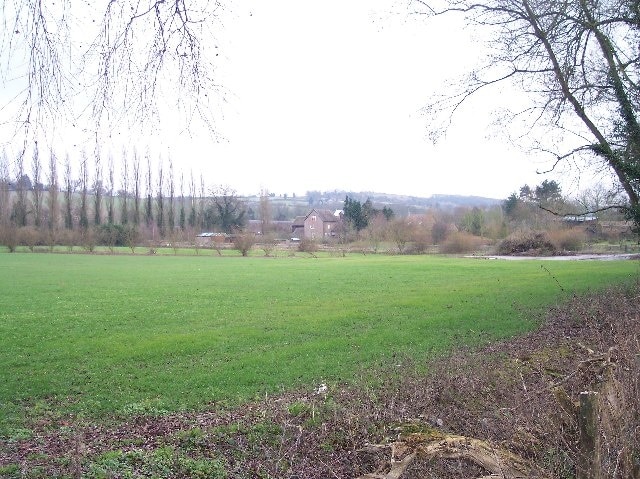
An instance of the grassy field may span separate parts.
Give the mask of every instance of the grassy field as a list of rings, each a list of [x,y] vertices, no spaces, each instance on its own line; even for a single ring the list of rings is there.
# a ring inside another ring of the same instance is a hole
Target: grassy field
[[[639,277],[638,261],[592,262],[495,261],[416,256],[355,256],[344,258],[280,258],[120,256],[0,253],[0,434],[19,426],[26,418],[71,413],[99,419],[108,415],[199,408],[211,404],[231,404],[294,387],[372,379],[371,371],[401,363],[409,357],[413,364],[423,364],[430,357],[463,345],[472,345],[529,331],[540,317],[535,312],[568,296]]]

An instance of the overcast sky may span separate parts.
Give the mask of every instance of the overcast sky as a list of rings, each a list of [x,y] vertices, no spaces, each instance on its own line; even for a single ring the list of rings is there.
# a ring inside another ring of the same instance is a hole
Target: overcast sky
[[[294,0],[244,2],[225,25],[225,39],[228,43],[225,84],[235,95],[220,127],[229,142],[210,146],[195,142],[181,146],[206,155],[207,169],[222,181],[249,192],[265,187],[276,193],[334,189],[382,192],[426,196],[437,193],[469,194],[503,198],[526,182],[536,184],[543,179],[535,173],[541,164],[501,140],[490,130],[492,98],[479,99],[460,112],[446,138],[434,147],[426,134],[431,119],[420,112],[434,94],[442,92],[478,61],[479,50],[474,45],[471,32],[464,30],[462,22],[430,22],[406,17],[406,9],[389,1],[339,1],[313,2]]]
[[[204,172],[208,184],[226,184],[243,194],[255,194],[263,188],[277,194],[339,189],[425,196],[436,194],[478,195],[503,199],[526,182],[533,186],[546,178],[535,173],[545,167],[542,158],[529,155],[508,143],[491,125],[492,113],[509,94],[499,90],[471,101],[458,113],[446,137],[434,146],[426,136],[431,119],[420,111],[435,94],[446,92],[483,54],[476,37],[458,21],[425,20],[407,16],[406,6],[393,0],[328,0],[321,2],[294,0],[246,0],[235,3],[224,14],[224,26],[210,48],[219,47],[221,58],[217,74],[224,89],[225,104],[218,116],[216,130],[224,140],[216,141],[204,131],[197,128],[187,133],[170,118],[163,118],[163,129],[157,137],[140,139],[139,147],[149,146],[161,156],[171,155],[176,166],[185,171]],[[56,144],[56,150],[66,149],[72,156],[89,141],[71,129]],[[122,147],[118,137],[111,145],[116,156]],[[14,148],[4,129],[2,144]],[[0,115],[9,115],[6,107]]]

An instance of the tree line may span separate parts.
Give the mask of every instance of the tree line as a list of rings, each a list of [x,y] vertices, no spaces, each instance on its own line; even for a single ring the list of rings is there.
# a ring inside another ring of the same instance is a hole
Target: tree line
[[[14,249],[19,244],[27,247],[65,245],[71,248],[78,245],[90,250],[97,245],[135,247],[146,242],[150,244],[159,242],[192,244],[193,237],[202,230],[238,234],[257,213],[262,223],[260,229],[264,238],[273,233],[271,196],[267,190],[260,192],[260,199],[255,212],[229,187],[208,187],[203,175],[185,174],[174,167],[173,161],[123,152],[117,165],[113,157],[82,154],[75,165],[67,154],[61,162],[52,150],[43,156],[36,144],[29,157],[22,155],[10,160],[6,152],[0,157],[0,243]],[[423,214],[397,217],[389,206],[376,207],[370,199],[362,202],[347,194],[343,204],[343,223],[334,241],[343,244],[359,244],[371,251],[378,251],[384,243],[392,244],[398,253],[424,252],[436,245],[455,252],[472,249],[482,240],[497,241],[516,231],[558,229],[559,219],[539,206],[558,212],[591,211],[614,201],[603,188],[592,188],[575,201],[564,198],[558,182],[546,180],[533,188],[525,185],[506,199],[501,206],[490,208],[461,208],[451,211],[436,208]],[[614,217],[615,211],[600,212]],[[277,233],[284,239],[284,231]]]
[[[468,24],[485,33],[491,48],[485,59],[455,85],[450,84],[423,109],[430,119],[429,129],[435,139],[441,135],[462,103],[480,92],[506,84],[523,93],[506,110],[502,109],[500,120],[519,145],[549,155],[551,170],[584,162],[610,174],[622,193],[600,208],[612,208],[624,211],[640,233],[640,122],[638,118],[640,6],[637,0],[617,0],[561,2],[530,0],[410,0],[408,11],[436,21],[441,16],[462,15]],[[11,20],[2,32],[8,58],[22,58],[24,52],[30,52],[25,63],[7,62],[3,71],[16,70],[5,78],[25,78],[30,80],[15,102],[21,104],[14,121],[30,132],[33,127],[46,128],[52,118],[57,123],[76,95],[91,98],[89,116],[98,126],[111,115],[120,121],[125,110],[133,115],[132,124],[149,121],[159,100],[175,97],[177,106],[185,104],[193,107],[168,109],[194,112],[212,127],[211,113],[217,111],[211,103],[220,84],[214,79],[217,44],[211,49],[202,49],[203,33],[217,29],[218,2],[181,1],[177,2],[152,1],[150,5],[110,3],[106,10],[95,6],[84,13],[96,19],[97,37],[83,57],[110,60],[104,62],[78,61],[69,49],[74,16],[69,16],[70,0],[63,0],[61,8],[51,9],[36,0],[19,0],[7,10]],[[145,197],[136,202],[138,218],[160,217],[163,226],[167,206],[164,200],[155,206]],[[41,208],[37,198],[32,212],[26,210],[25,192],[20,192],[13,222],[21,223],[27,215],[34,224]],[[90,219],[81,205],[79,219],[85,228]],[[187,209],[184,220],[170,214],[171,221],[187,222],[191,211]],[[28,195],[45,197],[44,192],[32,191]],[[109,212],[94,208],[94,217]],[[144,18],[154,17],[152,29]],[[102,203],[97,194],[91,201]],[[168,78],[168,86],[158,80]],[[170,39],[164,35],[171,29]]]
[[[579,250],[587,243],[603,240],[616,242],[634,238],[631,225],[626,222],[624,210],[606,209],[595,215],[588,213],[616,200],[606,188],[598,185],[583,191],[575,198],[565,197],[559,184],[553,180],[544,180],[537,186],[523,185],[499,204],[487,207],[430,208],[421,213],[397,217],[388,207],[376,208],[369,198],[363,203],[347,194],[343,207],[343,225],[337,240],[353,249],[374,252],[383,250],[403,254],[419,254],[427,252],[456,253],[470,253],[485,248],[492,250],[504,242],[517,244],[526,243],[532,238],[544,238],[547,244],[557,252]]]
[[[153,161],[149,155],[141,157],[135,150],[131,156],[123,152],[118,166],[111,155],[104,158],[98,153],[90,157],[83,152],[76,166],[67,153],[62,161],[51,150],[44,156],[35,144],[31,158],[19,155],[11,161],[5,151],[0,158],[0,233],[3,244],[10,246],[20,243],[29,245],[82,244],[90,247],[97,242],[109,245],[134,245],[144,239],[154,241],[191,235],[198,230],[209,230],[230,233],[243,227],[246,221],[246,206],[233,189],[223,186],[209,187],[202,174],[196,177],[192,171],[187,177],[182,171],[177,172],[172,159]]]

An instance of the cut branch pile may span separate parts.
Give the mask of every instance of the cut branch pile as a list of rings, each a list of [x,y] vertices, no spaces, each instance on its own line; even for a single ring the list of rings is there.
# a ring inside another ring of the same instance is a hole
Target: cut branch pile
[[[462,459],[470,461],[480,466],[490,474],[479,479],[497,478],[508,479],[533,478],[549,478],[535,464],[505,449],[496,447],[488,442],[479,439],[456,435],[443,435],[434,438],[434,434],[413,433],[406,435],[401,435],[398,441],[388,444],[367,446],[364,450],[368,452],[376,452],[383,450],[390,449],[391,457],[385,469],[361,476],[357,479],[400,479],[404,473],[414,460],[455,459]]]

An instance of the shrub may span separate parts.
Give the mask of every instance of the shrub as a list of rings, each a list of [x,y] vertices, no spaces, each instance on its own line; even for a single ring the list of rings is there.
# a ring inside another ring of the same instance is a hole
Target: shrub
[[[551,242],[546,233],[542,232],[525,232],[511,235],[505,239],[498,245],[497,252],[502,255],[554,255],[557,251],[557,247]]]
[[[75,230],[66,229],[59,232],[59,241],[62,245],[66,246],[68,251],[72,252],[74,247],[78,244],[80,240],[79,235]]]
[[[0,243],[6,246],[9,250],[9,252],[15,252],[19,242],[17,228],[12,225],[7,225],[0,230]]]
[[[318,244],[314,240],[306,238],[302,238],[298,245],[298,251],[312,254],[316,252],[318,249]]]
[[[82,248],[86,251],[91,253],[95,250],[96,242],[95,231],[91,228],[87,228],[85,229],[81,229],[80,236],[80,241]]]
[[[441,246],[440,251],[446,254],[455,254],[470,253],[478,250],[481,246],[483,242],[482,238],[465,232],[457,232],[450,235]]]
[[[53,252],[56,245],[59,244],[60,238],[60,231],[56,229],[48,229],[42,234],[45,238],[49,248],[50,252]]]
[[[438,220],[433,224],[431,232],[432,240],[434,244],[440,244],[445,241],[450,231],[450,225],[444,221]]]
[[[140,239],[140,234],[138,230],[135,226],[128,226],[126,229],[126,235],[125,242],[126,246],[130,249],[133,254],[137,245]]]
[[[46,245],[39,230],[34,227],[30,226],[21,227],[18,231],[19,245],[26,246],[33,252],[36,246],[41,246]]]
[[[254,234],[250,233],[243,234],[236,234],[233,241],[235,249],[237,249],[243,256],[247,256],[249,252],[254,245],[256,240]]]
[[[262,237],[260,244],[261,249],[262,249],[267,257],[271,255],[271,254],[276,248],[278,242],[276,238],[271,234],[267,234]]]
[[[428,251],[431,244],[431,235],[426,231],[416,231],[413,238],[413,242],[408,246],[405,252],[407,254],[422,254]]]
[[[137,238],[137,231],[134,226],[113,224],[104,224],[97,227],[97,243],[103,245],[111,247],[118,246],[129,246],[132,238]]]
[[[574,229],[569,229],[553,231],[548,233],[550,242],[555,245],[557,249],[567,251],[577,251],[582,248],[586,240],[586,233],[582,230],[578,228],[572,228]]]

